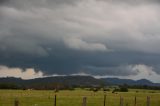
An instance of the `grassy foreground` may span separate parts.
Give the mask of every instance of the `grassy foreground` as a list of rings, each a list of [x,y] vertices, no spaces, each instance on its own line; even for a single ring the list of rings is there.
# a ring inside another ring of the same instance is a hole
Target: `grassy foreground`
[[[20,104],[20,106],[54,106],[54,98],[55,92],[53,91],[46,91],[30,90],[32,91],[27,90],[23,91],[24,90],[0,90],[0,106],[13,106],[15,98],[16,98],[19,100]],[[151,97],[151,106],[160,106],[160,91],[142,90],[130,90],[129,92],[125,93],[120,93],[114,94],[110,92],[107,92],[106,102],[106,106],[119,106],[120,102],[120,97],[121,95],[124,99],[124,106],[134,106],[134,98],[136,95],[137,99],[137,106],[146,106],[146,97],[149,96]],[[91,91],[89,91],[77,89],[78,90],[71,91],[63,90],[65,91],[60,91],[57,93],[57,106],[82,106],[82,99],[84,96],[87,97],[87,106],[103,106],[104,91],[99,91],[95,93]]]

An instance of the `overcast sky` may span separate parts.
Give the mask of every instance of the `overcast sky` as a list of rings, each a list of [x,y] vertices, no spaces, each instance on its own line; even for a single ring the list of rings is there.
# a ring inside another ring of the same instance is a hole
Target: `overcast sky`
[[[146,78],[155,82],[160,82],[160,16],[159,12],[160,8],[160,0],[0,0],[0,77],[10,76],[21,77],[25,79],[54,75],[91,75],[98,78],[103,77],[115,77],[137,79]]]

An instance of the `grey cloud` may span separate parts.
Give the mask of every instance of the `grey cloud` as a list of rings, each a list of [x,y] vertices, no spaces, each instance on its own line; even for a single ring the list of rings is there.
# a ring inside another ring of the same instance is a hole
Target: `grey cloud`
[[[112,76],[125,76],[134,75],[138,75],[139,71],[140,70],[134,69],[134,65],[120,65],[122,66],[107,67],[101,67],[87,66],[85,71],[87,74],[91,74],[92,76],[93,72],[95,76],[96,75],[107,76],[105,75],[109,76],[111,75]]]
[[[4,5],[4,4],[9,2],[11,0],[1,0],[0,3],[0,5]]]
[[[105,74],[108,75],[122,75],[120,76],[135,75],[139,74],[137,70],[132,70],[132,65],[140,64],[144,64],[155,67],[155,72],[159,75],[158,67],[155,66],[160,63],[159,59],[160,51],[159,46],[160,36],[159,38],[160,18],[159,11],[160,7],[156,4],[149,5],[149,2],[157,2],[159,1],[140,0],[142,5],[132,5],[132,0],[124,0],[120,3],[129,3],[126,5],[114,5],[121,1],[115,0],[105,0],[105,2],[101,2],[96,0],[81,0],[83,1],[75,0],[31,0],[33,1],[25,0],[10,0],[9,2],[1,1],[0,12],[0,34],[0,64],[12,67],[18,67],[27,68],[29,67],[42,70],[46,74],[72,74],[84,71],[96,75],[96,74],[101,75]]]
[[[128,4],[136,6],[137,5],[151,4],[156,4],[160,2],[160,0],[100,0],[101,1],[113,3],[120,4]],[[100,1],[98,0],[96,0],[98,1]]]
[[[79,0],[1,0],[0,4],[1,3],[3,5],[16,8],[19,9],[26,10],[35,8],[39,7],[37,8],[56,8],[60,6],[61,8],[66,5],[73,5],[77,4],[77,2],[81,1]]]
[[[59,6],[63,5],[62,6],[61,8],[65,5],[75,5],[80,2],[85,2],[85,0],[1,0],[0,3],[1,5],[5,5],[18,8],[21,9],[27,9],[37,7],[45,7],[49,8],[47,7],[53,8]],[[101,1],[113,4],[115,3],[116,4],[127,4],[132,5],[136,6],[134,5],[149,4],[156,4],[160,2],[160,0],[90,0],[92,1],[101,2]]]
[[[154,64],[153,66],[152,64],[153,71],[157,73],[158,74],[160,74],[160,64]]]
[[[69,48],[77,50],[92,51],[110,51],[104,44],[98,43],[88,43],[79,38],[68,38],[64,39],[65,44],[69,47]]]

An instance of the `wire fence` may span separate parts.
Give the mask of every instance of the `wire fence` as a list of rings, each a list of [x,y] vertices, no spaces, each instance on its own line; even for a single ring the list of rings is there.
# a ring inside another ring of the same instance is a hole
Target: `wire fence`
[[[12,91],[7,90],[5,91],[1,90],[0,93],[0,106],[160,106],[160,92],[154,93],[148,93],[148,91],[144,92],[140,92],[138,93],[134,92],[118,93],[104,92],[100,91],[95,93],[96,92],[87,91],[83,90],[67,91],[61,91],[57,93],[56,93],[53,91],[19,91],[21,90],[14,91],[10,90]]]
[[[136,99],[138,98],[135,96],[132,101],[133,102],[129,101],[122,96],[119,96],[119,101],[117,101],[117,98],[114,102],[110,103],[110,101],[107,96],[106,93],[103,97],[95,99],[95,96],[94,99],[90,96],[91,97],[85,97],[87,96],[81,97],[81,101],[80,98],[74,99],[74,101],[72,102],[73,99],[69,98],[64,97],[66,98],[65,99],[62,97],[59,98],[57,94],[55,95],[51,98],[51,97],[46,101],[37,98],[37,100],[31,100],[31,97],[30,99],[24,98],[26,99],[17,98],[11,101],[9,102],[11,103],[5,103],[7,102],[0,103],[0,106],[151,106],[151,97],[149,96],[146,97],[145,103],[140,103],[140,101]],[[68,100],[68,104],[67,102]],[[158,104],[157,106],[159,106]]]

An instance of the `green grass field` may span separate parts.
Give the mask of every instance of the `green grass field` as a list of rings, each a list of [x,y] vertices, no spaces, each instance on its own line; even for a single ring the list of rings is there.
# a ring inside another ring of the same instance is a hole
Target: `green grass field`
[[[54,98],[55,92],[53,91],[45,91],[31,90],[33,91],[25,90],[0,90],[0,106],[14,106],[14,101],[16,97],[19,100],[20,104],[20,106],[54,106]],[[111,92],[106,92],[107,95],[106,100],[106,106],[119,106],[120,102],[120,97],[121,95],[124,99],[124,106],[134,106],[134,98],[136,95],[137,99],[137,106],[146,106],[146,97],[149,96],[151,97],[151,105],[149,106],[160,106],[160,91],[142,90],[129,90],[129,92],[125,93],[112,94]],[[78,90],[71,91],[63,90],[56,93],[57,95],[57,106],[82,106],[82,99],[83,97],[87,97],[87,106],[103,106],[104,91],[99,91],[95,93],[91,91],[76,89]]]

